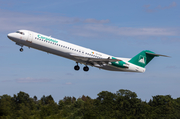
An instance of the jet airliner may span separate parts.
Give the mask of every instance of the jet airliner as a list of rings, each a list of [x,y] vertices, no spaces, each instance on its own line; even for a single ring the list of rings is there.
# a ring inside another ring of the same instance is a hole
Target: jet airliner
[[[89,69],[88,65],[91,66],[106,70],[115,71],[134,72],[138,72],[142,73],[145,72],[145,66],[155,57],[162,56],[169,57],[165,55],[156,54],[153,52],[149,50],[144,50],[132,58],[128,58],[116,57],[106,54],[87,48],[83,47],[70,43],[60,40],[53,38],[50,36],[42,35],[42,34],[27,30],[19,30],[13,33],[9,33],[7,36],[10,40],[14,41],[17,45],[21,46],[20,50],[22,53],[23,49],[23,46],[27,46],[27,47],[36,49],[49,53],[56,55],[73,60],[77,63],[74,67],[74,69],[78,71],[80,68],[78,64],[78,63],[86,65],[83,68],[84,71],[88,71]]]

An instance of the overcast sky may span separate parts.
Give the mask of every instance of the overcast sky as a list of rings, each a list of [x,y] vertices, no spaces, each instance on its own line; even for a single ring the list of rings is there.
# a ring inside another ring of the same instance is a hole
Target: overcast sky
[[[127,89],[137,93],[138,98],[149,101],[154,95],[170,95],[174,98],[180,97],[180,66],[179,62],[180,58],[180,1],[176,0],[153,0],[149,1],[139,0],[131,0],[127,1],[121,0],[75,0],[55,0],[51,1],[47,0],[31,0],[27,1],[23,0],[0,0],[0,61],[0,95],[7,94],[12,96],[20,91],[28,93],[32,98],[35,94],[39,99],[44,95],[52,95],[55,101],[58,101],[66,96],[74,96],[77,98],[83,95],[87,95],[92,98],[96,98],[98,93],[102,91],[108,91],[114,93],[120,89]],[[124,57],[131,58],[143,50],[150,50],[158,54],[162,54],[171,56],[171,58],[159,57],[152,60],[146,67],[146,73],[130,73],[106,71],[91,67],[88,73],[82,70],[84,66],[80,64],[80,71],[74,71],[75,62],[67,59],[30,48],[24,47],[24,52],[19,52],[20,46],[18,46],[7,38],[7,34],[20,29],[30,30],[82,46],[118,57]]]

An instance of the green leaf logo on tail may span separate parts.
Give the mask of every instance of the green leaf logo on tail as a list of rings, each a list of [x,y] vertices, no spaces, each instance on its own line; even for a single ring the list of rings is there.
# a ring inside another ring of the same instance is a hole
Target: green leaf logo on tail
[[[139,60],[139,62],[145,64],[146,62],[145,63],[146,59],[144,56],[140,55]]]

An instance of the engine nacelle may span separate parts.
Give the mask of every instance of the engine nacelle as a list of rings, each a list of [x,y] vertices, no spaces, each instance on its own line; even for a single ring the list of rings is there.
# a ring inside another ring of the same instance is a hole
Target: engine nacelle
[[[114,62],[111,62],[112,65],[117,67],[124,68],[128,68],[129,65],[123,61],[118,61]],[[117,59],[115,58],[111,57],[113,58],[111,59]]]

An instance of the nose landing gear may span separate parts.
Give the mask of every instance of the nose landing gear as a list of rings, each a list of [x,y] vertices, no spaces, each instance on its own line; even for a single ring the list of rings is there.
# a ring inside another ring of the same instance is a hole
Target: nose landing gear
[[[23,45],[21,44],[16,42],[16,46],[17,45],[21,46],[20,50],[19,48],[20,52],[23,52],[23,47],[22,49]]]
[[[20,48],[20,52],[23,52],[23,48]]]

